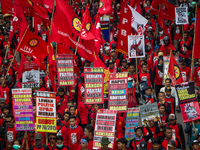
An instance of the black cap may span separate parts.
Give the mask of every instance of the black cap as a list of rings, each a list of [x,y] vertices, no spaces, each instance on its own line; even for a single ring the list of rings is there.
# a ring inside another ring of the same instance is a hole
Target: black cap
[[[109,61],[109,64],[114,64],[114,62],[111,58]]]
[[[171,140],[169,141],[167,146],[170,147],[176,147],[175,141]]]
[[[171,87],[167,87],[166,86],[165,91],[171,91]]]
[[[153,138],[152,140],[152,144],[161,144],[159,139],[157,138]]]
[[[127,64],[127,59],[124,58],[122,61],[122,62],[126,62]]]
[[[141,129],[144,129],[140,126],[136,126],[138,127],[135,127],[134,131],[135,129],[135,132],[139,129],[143,130]]]
[[[111,49],[115,49],[116,48],[116,44],[114,42],[111,46]]]
[[[191,143],[191,145],[193,145],[197,143],[200,143],[198,140],[193,140]]]
[[[8,65],[9,64],[9,60],[7,59],[4,60],[4,65]]]
[[[59,87],[58,90],[58,92],[64,92],[64,88],[63,87]]]
[[[92,63],[90,61],[86,60],[85,59],[85,63]]]
[[[147,142],[145,141],[141,141],[140,144],[140,148],[138,149],[143,150],[147,150]]]

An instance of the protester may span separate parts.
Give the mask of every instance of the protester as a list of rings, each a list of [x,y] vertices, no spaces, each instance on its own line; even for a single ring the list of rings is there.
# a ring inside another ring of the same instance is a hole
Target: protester
[[[102,137],[100,144],[101,142],[101,149],[98,150],[113,150],[110,148],[108,148],[108,145],[112,142],[109,141],[108,137]]]
[[[56,136],[56,147],[52,149],[55,150],[69,150],[69,148],[68,147],[63,145],[63,137],[61,136]]]
[[[38,134],[35,134],[34,138],[35,142],[35,145],[30,148],[30,150],[39,150],[37,149],[42,150],[42,149],[45,150],[49,150],[49,147],[45,145],[43,145],[42,140],[43,138],[41,134],[40,133],[36,133]]]

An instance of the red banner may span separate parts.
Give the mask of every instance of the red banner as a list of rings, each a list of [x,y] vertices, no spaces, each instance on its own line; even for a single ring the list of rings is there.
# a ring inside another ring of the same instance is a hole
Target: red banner
[[[13,0],[1,0],[2,14],[12,14],[13,16],[14,12],[14,9]]]
[[[104,102],[104,96],[103,92],[104,88],[103,83],[104,85],[104,69],[102,68],[84,68],[85,91],[85,100],[84,104],[103,104]]]
[[[122,112],[127,112],[128,108],[127,93],[127,87],[128,73],[117,73],[115,74],[110,74],[109,85],[109,99],[108,106],[110,110],[116,110]]]
[[[196,98],[195,91],[194,83],[193,81],[191,82],[186,82],[182,84],[179,84],[175,86],[179,100],[180,105],[182,112],[183,121],[184,123],[193,121],[198,120],[200,119],[200,111],[199,104]]]
[[[56,57],[57,68],[58,78],[58,82],[59,86],[68,86],[75,85],[74,70],[73,59],[73,55],[69,54],[57,54]]]

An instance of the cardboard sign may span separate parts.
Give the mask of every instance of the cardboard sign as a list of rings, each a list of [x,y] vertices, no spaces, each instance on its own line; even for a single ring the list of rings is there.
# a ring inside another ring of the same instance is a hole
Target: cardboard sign
[[[116,110],[122,112],[127,112],[128,108],[127,93],[127,87],[128,73],[117,73],[115,74],[110,74],[109,87],[109,97],[108,106],[110,110]]]
[[[192,82],[185,82],[181,84],[175,85],[176,90],[178,95],[180,105],[182,112],[183,121],[184,123],[189,122],[200,119],[200,111],[198,101],[196,98],[194,84],[193,80]]]
[[[16,131],[33,131],[35,130],[34,117],[33,113],[32,96],[32,90],[30,89],[12,89],[13,101],[13,103],[15,122]]]
[[[39,83],[40,75],[40,71],[38,70],[30,70],[32,71],[27,71],[23,72],[22,83],[22,88],[30,88],[34,90],[37,89],[39,89]]]
[[[175,13],[176,25],[181,25],[188,24],[188,7],[176,7],[175,9]]]
[[[75,85],[74,71],[73,56],[72,54],[57,54],[56,57],[57,68],[58,76],[58,82],[59,86],[68,86]]]
[[[104,69],[102,68],[84,68],[84,72],[85,88],[85,100],[84,104],[103,104],[104,102],[104,93],[103,95],[104,87],[103,85],[104,81]]]
[[[110,142],[111,142],[108,146],[109,148],[113,148],[114,144],[115,131],[116,117],[117,111],[113,110],[105,109],[101,109],[97,110],[97,111],[95,127],[94,136],[93,145],[93,149],[97,149],[101,148],[101,146],[100,142],[103,136],[104,136],[108,137]]]
[[[56,122],[57,124],[56,117],[56,96],[55,98],[56,93],[50,92],[44,92],[44,95],[50,97],[36,97],[36,131],[39,132],[50,132],[57,133]],[[35,94],[37,95],[41,94],[41,92],[37,93]]]

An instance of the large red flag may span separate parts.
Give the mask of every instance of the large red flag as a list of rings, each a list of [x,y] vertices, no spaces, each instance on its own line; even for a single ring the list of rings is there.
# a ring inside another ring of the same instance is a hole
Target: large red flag
[[[43,3],[48,12],[52,13],[53,6],[54,4],[54,0],[43,0]]]
[[[74,60],[78,58],[70,49],[70,47],[57,43],[57,54],[73,54],[73,58]]]
[[[24,16],[22,8],[20,4],[19,0],[14,0],[14,9],[15,11],[12,23],[11,28],[9,35],[9,41],[11,41],[15,33],[15,32],[19,26],[19,35],[21,39],[21,35],[22,36],[24,32],[27,27],[27,22],[25,17]]]
[[[169,77],[172,81],[172,85],[175,86],[177,84],[179,84],[183,82],[182,76],[179,66],[174,57],[172,51],[170,54],[170,60],[168,70],[168,75]]]
[[[107,14],[111,14],[112,12],[112,4],[111,0],[100,0],[100,5],[99,6],[98,13],[101,15]]]
[[[169,20],[173,20],[175,17],[175,7],[178,7],[174,5],[165,0],[153,0],[152,5],[151,3],[151,8],[150,12],[153,14],[158,15],[159,11],[159,6],[162,5],[163,9],[163,14],[165,19]]]
[[[90,14],[90,12],[88,8],[87,7],[83,18],[81,30],[80,35],[80,39],[89,40],[95,39],[95,34],[94,36],[95,32],[94,34],[95,31],[93,27],[92,20]]]
[[[132,33],[131,28],[132,12],[127,4],[123,2],[121,2],[121,11],[120,9],[121,16],[120,14],[119,29],[117,43],[117,51],[122,53],[126,55],[128,54],[128,35],[132,35],[130,34]]]
[[[1,0],[2,14],[14,14],[13,0]]]
[[[157,20],[157,22],[163,30],[164,32],[164,34],[168,34],[167,27],[164,20],[163,12],[163,8],[161,6],[160,8]]]
[[[78,17],[75,13],[71,6],[66,2],[63,0],[56,0],[56,7],[55,14],[53,19],[52,32],[52,41],[62,43],[62,44],[67,45],[73,48],[74,49],[76,49],[78,38],[79,40],[80,36],[81,26],[82,24]],[[95,50],[94,40],[85,40],[81,39],[79,42],[77,51],[80,56],[92,62],[93,62],[94,59],[93,54]]]
[[[196,10],[196,15],[195,22],[196,22],[194,34],[194,50],[193,54],[194,52],[193,58],[195,58],[200,59],[200,49],[199,51],[200,45],[200,41],[199,43],[200,35],[200,19],[196,19],[199,18],[200,18],[200,9],[197,5]]]
[[[27,55],[31,57],[32,57],[36,64],[38,64],[40,67],[44,59],[47,55],[48,54],[47,49],[47,42],[44,41],[40,38],[42,37],[37,36],[34,34],[27,28],[24,33],[24,34],[21,39],[17,48],[17,51],[25,55]]]
[[[101,28],[100,19],[100,15],[98,14],[95,16],[95,18],[96,16],[95,21],[96,19],[94,27],[95,29],[95,34],[96,38],[95,39],[96,53],[94,54],[98,55],[101,47]]]
[[[140,1],[138,0],[131,0],[130,2],[130,6],[134,8],[136,7],[136,11],[141,14],[141,12]]]

